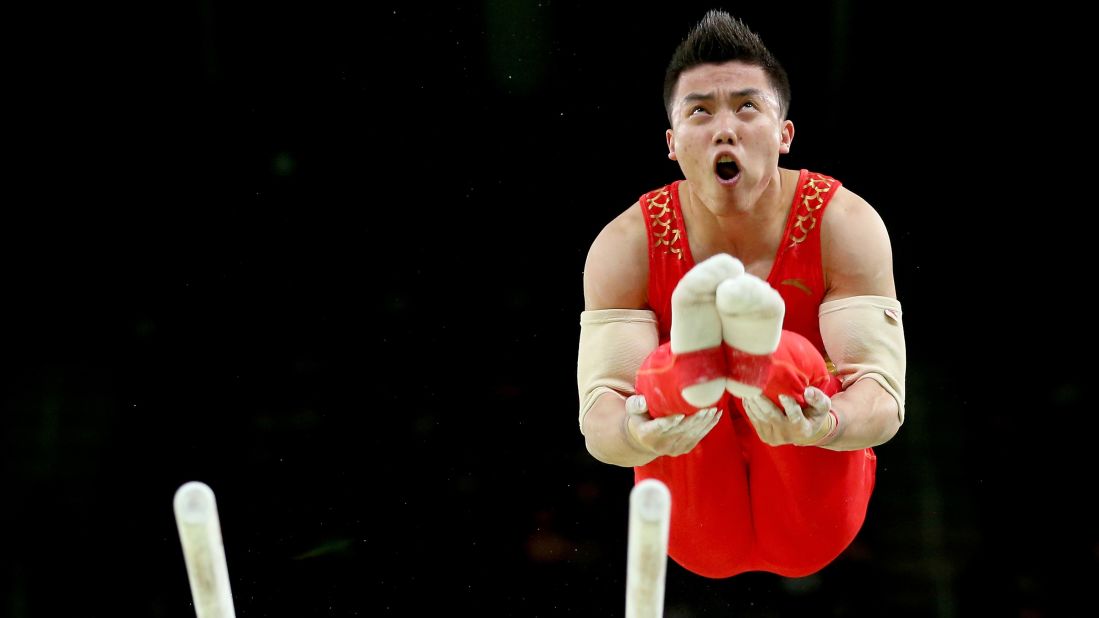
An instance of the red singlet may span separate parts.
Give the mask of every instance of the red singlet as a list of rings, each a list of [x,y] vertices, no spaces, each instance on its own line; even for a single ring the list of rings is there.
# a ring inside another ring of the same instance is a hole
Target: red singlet
[[[852,541],[862,525],[875,480],[876,458],[871,448],[842,452],[790,445],[771,447],[760,440],[738,401],[727,394],[718,405],[725,412],[717,425],[691,452],[677,457],[661,457],[635,469],[635,482],[654,477],[667,484],[672,496],[669,554],[680,566],[705,577],[722,578],[748,571],[767,571],[794,578],[814,573],[833,561]],[[767,283],[780,292],[785,304],[784,329],[804,336],[822,356],[824,349],[819,330],[818,309],[825,291],[821,259],[820,226],[824,210],[841,183],[827,176],[802,170],[784,234]],[[672,290],[683,275],[694,266],[678,197],[679,181],[641,196],[649,237],[649,304],[658,317],[661,344],[669,340]],[[826,394],[835,393],[834,379]],[[790,339],[784,332],[782,347]]]

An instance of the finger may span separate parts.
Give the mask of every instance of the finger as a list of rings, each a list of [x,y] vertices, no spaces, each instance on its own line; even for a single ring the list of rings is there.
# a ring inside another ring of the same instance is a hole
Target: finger
[[[764,414],[760,408],[760,403],[761,397],[757,397],[755,398],[746,398],[742,400],[743,405],[748,417],[752,420],[754,424],[765,423],[767,422]]]
[[[825,413],[830,409],[831,405],[830,398],[819,389],[811,386],[805,389],[804,394],[806,401],[814,411],[820,414]]]
[[[688,416],[685,420],[668,432],[670,434],[675,434],[672,437],[672,443],[674,448],[679,449],[684,447],[689,449],[691,445],[690,442],[696,434],[698,428],[704,425],[707,418],[709,409],[705,409]]]
[[[784,395],[780,395],[779,398],[783,405],[786,417],[788,421],[800,423],[805,420],[803,410],[796,400],[792,397]]]
[[[712,428],[717,423],[715,419],[719,417],[719,411],[715,406],[697,415],[698,419],[694,426],[690,428],[689,434],[691,439],[696,443],[702,439]]]
[[[662,433],[666,433],[673,430],[683,422],[686,417],[682,414],[658,418],[653,421],[656,430]]]
[[[776,405],[768,397],[760,396],[753,400],[756,405],[757,414],[766,422],[775,423],[784,422],[786,419],[786,415],[783,410]]]
[[[697,432],[698,428],[704,426],[709,414],[709,409],[703,409],[687,417],[679,424],[667,432],[673,446],[677,449],[686,442],[689,442]]]
[[[659,445],[663,442],[667,442],[665,436],[683,421],[683,415],[673,415],[675,416],[662,417],[655,419],[643,421],[635,427],[636,437],[639,441],[651,450],[664,452]]]
[[[774,405],[761,396],[754,398],[742,400],[749,419],[753,426],[760,440],[766,444],[773,445],[773,428],[778,416],[778,412],[769,412],[764,410],[764,406]]]
[[[720,420],[722,416],[722,411],[715,408],[711,419],[706,425],[704,430],[700,438],[706,435],[717,425]]]
[[[705,436],[713,426],[713,420],[718,412],[717,408],[710,408],[697,413],[692,417],[690,426],[684,423],[683,431],[675,442],[675,447],[679,453],[686,453],[695,447]]]
[[[762,396],[748,400],[744,399],[745,409],[758,437],[765,443],[770,444],[771,430],[773,426],[772,422],[768,420],[768,415],[762,410]]]
[[[627,413],[635,415],[647,415],[648,412],[646,398],[642,395],[632,395],[626,399],[626,409]]]
[[[745,400],[745,408],[748,413],[749,419],[755,430],[758,437],[765,443],[770,445],[774,444],[773,436],[776,423],[781,422],[779,419],[780,415],[776,408],[773,412],[768,406],[773,407],[773,405],[763,397],[752,398],[750,404]]]
[[[695,428],[704,426],[710,422],[713,416],[717,411],[717,407],[712,407],[700,410],[689,418],[690,427],[685,426],[684,429],[694,430]]]

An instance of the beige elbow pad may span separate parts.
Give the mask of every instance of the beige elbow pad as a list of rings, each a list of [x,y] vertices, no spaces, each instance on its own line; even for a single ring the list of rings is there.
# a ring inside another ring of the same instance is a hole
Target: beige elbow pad
[[[635,393],[634,387],[637,372],[645,358],[658,346],[658,332],[655,314],[647,310],[607,309],[581,312],[577,376],[580,406],[579,411],[579,424],[582,432],[584,418],[599,396],[607,392],[615,392],[621,395],[631,395]]]
[[[879,296],[857,296],[824,303],[819,308],[820,328],[823,342],[844,389],[864,378],[873,379],[896,399],[899,409],[899,422],[904,420],[906,354],[900,303],[895,299]]]

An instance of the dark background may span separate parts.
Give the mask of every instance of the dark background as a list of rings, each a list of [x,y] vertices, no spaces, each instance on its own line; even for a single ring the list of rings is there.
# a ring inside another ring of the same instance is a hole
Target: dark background
[[[663,142],[662,72],[676,44],[713,3],[679,2],[670,7],[519,0],[429,5],[187,2],[157,7],[52,9],[13,18],[11,182],[3,230],[5,304],[3,371],[4,550],[0,552],[0,614],[11,616],[194,616],[170,501],[182,482],[204,480],[217,495],[237,612],[241,616],[427,615],[441,610],[505,616],[622,616],[629,470],[600,464],[587,454],[576,426],[575,360],[584,253],[602,226],[646,191],[679,177]],[[865,527],[848,551],[818,575],[794,581],[760,573],[710,581],[669,566],[666,616],[1093,616],[1099,547],[1091,458],[1096,438],[1090,364],[1071,361],[1089,345],[1086,273],[1095,223],[1086,173],[1067,154],[1088,147],[1082,21],[1046,2],[1021,12],[960,13],[958,3],[851,2],[724,4],[763,36],[791,74],[796,140],[783,165],[832,174],[877,208],[890,230],[908,343],[908,420],[896,438],[878,448],[878,483]]]

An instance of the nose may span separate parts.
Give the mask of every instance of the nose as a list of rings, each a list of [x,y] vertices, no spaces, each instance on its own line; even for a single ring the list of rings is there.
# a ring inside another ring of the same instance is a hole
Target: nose
[[[715,144],[735,145],[737,141],[737,137],[731,120],[722,114],[717,124],[713,138]]]

